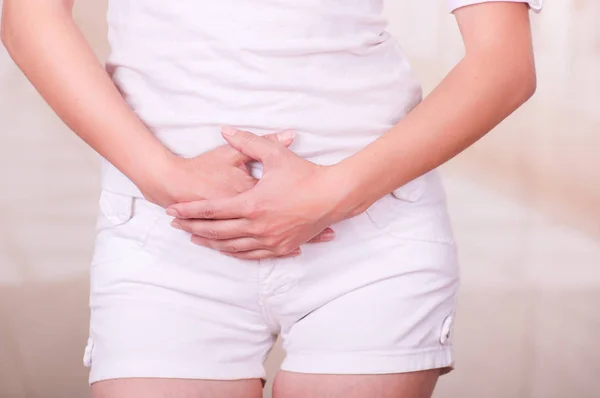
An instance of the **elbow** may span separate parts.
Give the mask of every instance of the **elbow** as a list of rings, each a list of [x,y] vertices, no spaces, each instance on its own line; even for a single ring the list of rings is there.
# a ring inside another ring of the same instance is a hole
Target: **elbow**
[[[8,38],[9,36],[7,24],[6,20],[7,18],[3,13],[3,15],[0,21],[0,40],[6,47],[9,40]]]
[[[14,42],[14,33],[13,24],[11,15],[10,11],[10,7],[7,6],[7,2],[5,0],[4,5],[4,9],[3,7],[0,23],[0,40],[9,52],[10,53],[12,48],[15,47],[11,44]]]
[[[6,32],[6,30],[3,26],[2,29],[0,33],[0,40],[10,55],[12,53],[12,49],[13,47],[11,44],[10,34]]]
[[[537,87],[537,78],[534,66],[532,65],[528,65],[526,66],[517,66],[513,68],[508,68],[505,74],[505,78],[500,80],[499,85],[504,93],[506,100],[513,104],[513,108],[516,109],[525,103],[535,94]]]
[[[0,39],[2,43],[10,57],[16,62],[15,58],[17,55],[17,50],[19,46],[16,44],[17,40],[15,33],[12,29],[6,27],[4,21],[1,26]]]
[[[537,77],[534,58],[532,50],[519,56],[512,56],[512,62],[507,63],[510,65],[507,69],[509,77],[508,80],[514,80],[512,85],[509,85],[514,91],[521,103],[525,103],[527,101],[535,94],[537,87]]]
[[[526,71],[521,72],[519,80],[519,87],[518,92],[521,98],[523,103],[529,100],[535,93],[537,89],[537,77],[535,69],[532,65],[525,70]]]
[[[537,87],[537,78],[533,56],[529,54],[522,56],[516,56],[513,54],[506,54],[499,51],[491,51],[487,50],[482,52],[469,54],[463,59],[468,68],[469,73],[476,76],[478,81],[487,81],[489,89],[493,91],[507,103],[514,105],[514,110],[529,100],[535,94]]]

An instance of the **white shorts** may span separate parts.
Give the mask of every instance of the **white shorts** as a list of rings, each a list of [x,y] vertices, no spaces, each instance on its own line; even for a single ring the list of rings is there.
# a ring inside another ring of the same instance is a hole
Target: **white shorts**
[[[294,372],[337,374],[390,374],[438,368],[448,371],[453,365],[451,350],[451,329],[458,284],[456,253],[447,213],[444,193],[436,173],[430,173],[378,201],[363,214],[332,226],[337,236],[333,242],[303,245],[300,257],[260,261],[244,261],[221,255],[217,251],[192,244],[189,235],[168,225],[172,219],[159,207],[139,198],[103,191],[95,252],[91,269],[91,331],[83,362],[91,368],[90,383],[107,379],[142,377],[228,380],[266,377],[263,363],[277,336],[281,336],[287,355],[281,369]]]

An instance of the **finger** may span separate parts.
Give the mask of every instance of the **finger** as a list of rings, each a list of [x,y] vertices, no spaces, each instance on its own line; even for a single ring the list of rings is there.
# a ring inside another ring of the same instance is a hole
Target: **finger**
[[[284,148],[280,144],[272,142],[265,138],[246,131],[240,130],[227,126],[223,126],[221,130],[224,138],[231,146],[253,159],[261,161],[264,164],[272,163],[276,155],[281,154],[281,148]],[[280,133],[282,134],[287,134],[294,135],[293,131],[288,130],[285,132]]]
[[[335,239],[335,233],[331,228],[327,228],[324,230],[319,234],[310,240],[308,243],[322,243],[331,241]]]
[[[230,252],[220,252],[227,256],[245,260],[261,260],[275,258],[283,258],[296,257],[302,254],[300,248],[299,248],[292,252],[283,256],[279,256],[273,252],[266,250],[257,250],[245,252],[232,253]]]
[[[220,251],[232,253],[245,252],[264,249],[264,245],[256,238],[242,238],[223,240],[213,240],[193,235],[191,239],[193,243],[198,245],[203,246]]]
[[[278,143],[283,145],[288,148],[292,143],[294,139],[294,134],[289,132],[288,129],[280,132],[263,135],[264,138],[273,143]],[[250,162],[254,160],[253,158],[241,152],[235,148],[230,145],[225,145],[231,152],[231,156],[233,157],[235,164],[244,164]]]
[[[175,218],[171,223],[171,227],[182,230],[203,238],[213,240],[222,240],[233,239],[243,237],[253,237],[249,230],[250,221],[243,219],[221,220],[188,219],[180,218]]]
[[[169,206],[166,211],[168,215],[182,219],[198,219],[211,220],[234,219],[244,218],[243,210],[247,202],[244,194],[231,197],[227,197],[210,200],[204,200],[179,203]]]
[[[289,147],[293,143],[295,136],[294,130],[285,130],[274,133],[261,136],[272,142],[280,144],[286,146],[284,147]]]
[[[300,248],[298,248],[293,251],[285,255],[281,255],[276,258],[287,258],[296,257],[302,254],[302,252]]]

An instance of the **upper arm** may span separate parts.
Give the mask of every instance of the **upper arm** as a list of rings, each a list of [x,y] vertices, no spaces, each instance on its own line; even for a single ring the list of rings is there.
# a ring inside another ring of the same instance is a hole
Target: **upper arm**
[[[480,3],[504,1],[505,2],[512,2],[527,3],[530,8],[536,12],[540,12],[542,8],[543,4],[543,0],[446,0],[448,9],[451,12],[461,7]]]
[[[51,8],[59,10],[71,14],[75,0],[3,0],[2,4],[0,33],[3,41],[10,35],[9,31],[19,26],[27,26],[27,21],[31,20],[31,16],[42,12]]]
[[[37,6],[37,5],[48,4],[50,5],[64,7],[65,9],[72,10],[75,0],[5,0],[2,2],[3,8],[3,15],[5,11],[10,10],[17,5],[28,8],[33,8]]]
[[[472,5],[459,7],[454,12],[465,46],[467,56],[473,54],[493,56],[501,59],[505,62],[516,61],[520,63],[527,61],[533,63],[532,39],[528,8],[524,1],[486,1]],[[456,3],[461,1],[461,4],[475,1],[469,0],[451,0]]]
[[[515,82],[520,86],[525,87],[527,92],[534,92],[536,83],[535,71],[529,12],[527,1],[511,0],[507,1],[469,0],[448,0],[455,4],[462,5],[453,11],[457,21],[465,47],[465,59],[469,59],[476,64],[492,73],[496,72],[509,77],[510,81]],[[530,0],[530,4],[537,0]]]

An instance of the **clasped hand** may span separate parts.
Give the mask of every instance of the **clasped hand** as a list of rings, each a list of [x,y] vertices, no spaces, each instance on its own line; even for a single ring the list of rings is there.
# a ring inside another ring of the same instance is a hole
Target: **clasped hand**
[[[342,198],[335,194],[336,181],[328,166],[317,165],[298,156],[283,144],[245,131],[224,127],[221,133],[229,145],[250,158],[260,161],[263,165],[263,176],[251,189],[232,196],[205,199],[174,204],[167,208],[167,213],[175,218],[171,226],[191,233],[193,242],[219,251],[227,255],[242,259],[256,260],[277,257],[295,256],[301,254],[300,245],[309,242],[321,242],[333,239],[334,232],[328,227],[341,219],[337,207]]]

